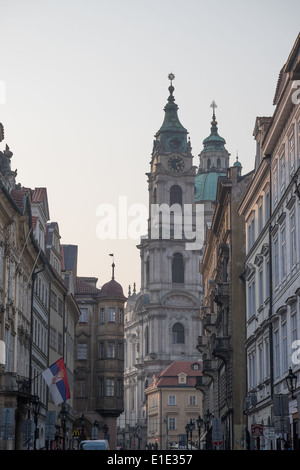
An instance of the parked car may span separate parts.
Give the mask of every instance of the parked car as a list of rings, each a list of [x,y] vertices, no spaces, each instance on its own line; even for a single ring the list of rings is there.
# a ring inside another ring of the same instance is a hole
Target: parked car
[[[81,441],[79,446],[79,450],[109,450],[109,444],[107,440],[84,440],[82,441]]]

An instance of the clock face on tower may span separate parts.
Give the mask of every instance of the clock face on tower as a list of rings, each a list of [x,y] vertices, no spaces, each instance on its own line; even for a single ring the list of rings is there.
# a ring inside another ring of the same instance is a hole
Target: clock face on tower
[[[172,155],[168,160],[168,169],[175,173],[178,173],[183,170],[184,166],[184,162],[182,158],[181,157],[177,155]]]

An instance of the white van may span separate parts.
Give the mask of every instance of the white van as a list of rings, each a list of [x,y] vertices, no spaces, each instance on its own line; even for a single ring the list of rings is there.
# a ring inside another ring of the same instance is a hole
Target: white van
[[[81,441],[79,446],[79,450],[109,450],[109,444],[107,440],[84,440],[82,441]]]

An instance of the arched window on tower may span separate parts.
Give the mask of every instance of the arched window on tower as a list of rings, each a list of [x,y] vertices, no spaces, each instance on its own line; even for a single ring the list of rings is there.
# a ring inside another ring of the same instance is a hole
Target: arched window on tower
[[[209,158],[207,161],[207,168],[211,168],[211,161]]]
[[[217,168],[220,168],[221,166],[221,161],[219,157],[217,160]]]
[[[181,187],[177,185],[173,185],[170,189],[170,206],[174,204],[177,204],[182,205],[182,191]]]
[[[172,343],[175,344],[184,344],[184,328],[182,324],[180,323],[176,323],[173,325],[172,332]]]
[[[172,261],[172,283],[184,283],[184,267],[183,256],[182,254],[177,252],[178,253],[174,253]]]

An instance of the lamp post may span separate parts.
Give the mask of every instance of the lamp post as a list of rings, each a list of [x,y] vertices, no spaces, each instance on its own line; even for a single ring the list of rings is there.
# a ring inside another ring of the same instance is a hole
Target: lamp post
[[[94,439],[94,440],[98,438],[98,433],[99,423],[96,419],[93,424],[92,431],[92,439]]]
[[[203,419],[205,427],[206,435],[206,450],[208,450],[210,446],[208,440],[208,434],[210,421],[213,416],[212,412],[211,414],[208,408],[206,412],[205,411],[204,419]]]
[[[81,427],[81,440],[84,440],[84,435],[85,429],[86,419],[84,415],[83,413],[80,419]]]
[[[102,430],[103,428],[104,438],[105,439],[107,439],[108,431],[109,429],[107,424],[104,424]]]
[[[35,395],[32,400],[32,411],[34,418],[35,429],[34,434],[34,450],[36,450],[36,440],[37,440],[39,436],[38,423],[38,418],[40,413],[41,403],[39,400],[39,396]]]
[[[63,431],[63,450],[65,450],[66,429],[66,425],[69,409],[68,404],[67,406],[64,402],[62,405],[62,406],[59,416],[61,420],[61,424]]]
[[[189,429],[189,424],[190,423],[186,424],[185,428],[187,440],[187,447],[186,447],[188,450],[188,443]]]
[[[297,376],[292,372],[292,368],[290,366],[289,371],[289,373],[287,377],[285,378],[288,389],[291,393],[292,394],[291,396],[293,400],[295,398],[293,394],[293,393],[296,389]]]
[[[203,424],[203,420],[200,416],[200,414],[196,420],[196,422],[198,430],[198,450],[200,450],[200,434],[201,428]]]
[[[187,450],[188,448],[188,436],[190,433],[190,439],[191,451],[192,449],[192,432],[194,428],[194,424],[191,422],[190,423],[186,423],[188,424],[185,426],[186,433],[187,435]]]

